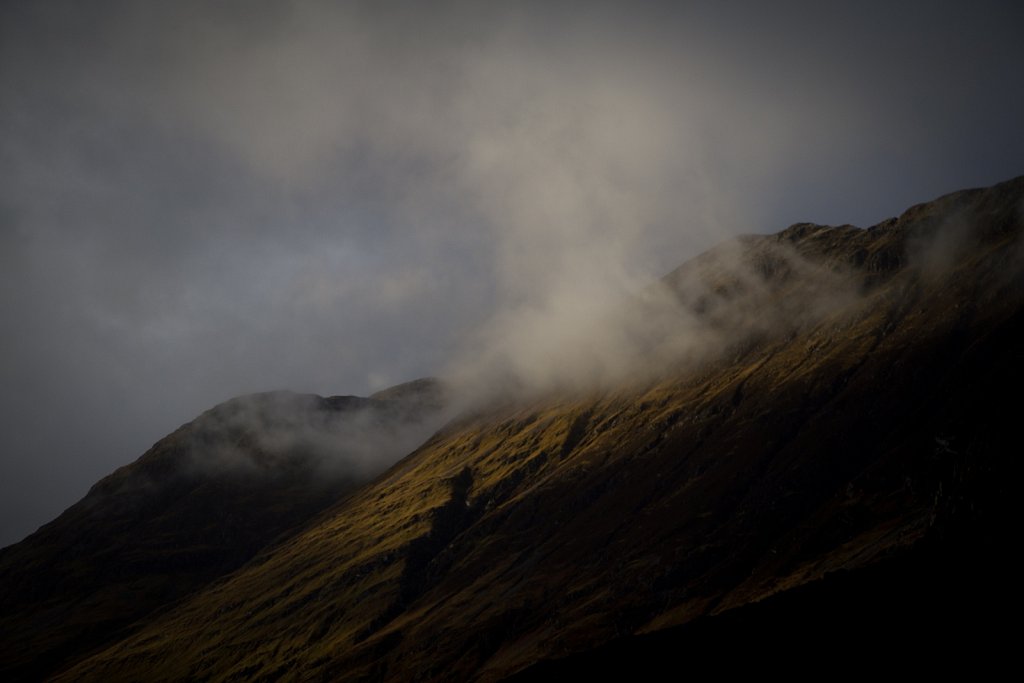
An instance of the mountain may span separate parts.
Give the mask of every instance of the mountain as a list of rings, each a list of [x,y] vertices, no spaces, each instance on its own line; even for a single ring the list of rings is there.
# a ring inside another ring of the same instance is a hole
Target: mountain
[[[156,443],[143,457],[98,482],[82,500],[20,543],[0,551],[0,671],[5,679],[41,677],[103,645],[131,633],[143,618],[237,568],[287,532],[299,527],[373,475],[372,458],[397,459],[439,426],[444,397],[437,381],[420,380],[365,398],[350,396],[323,397],[282,392],[251,395],[224,402]]]
[[[701,664],[755,671],[763,663],[829,661],[828,676],[850,661],[881,663],[883,652],[919,669],[1008,661],[1012,653],[998,627],[1012,591],[1010,552],[1015,538],[1011,465],[1019,449],[1015,423],[1024,337],[1024,181],[1022,177],[992,187],[949,194],[868,229],[799,224],[774,235],[747,236],[722,245],[671,272],[636,309],[659,320],[639,337],[652,363],[629,385],[577,393],[502,395],[464,410],[385,472],[295,524],[237,568],[181,594],[90,651],[68,655],[56,680],[534,680],[599,673],[634,676]],[[29,598],[11,619],[4,597],[5,633],[52,628],[35,620],[46,604]],[[41,585],[57,584],[71,538],[53,536],[51,562],[30,572]],[[98,590],[124,595],[122,585],[97,579]],[[162,562],[139,570],[142,579],[168,571]],[[185,538],[196,521],[184,518],[173,529]],[[21,576],[3,554],[4,578]],[[70,516],[66,534],[89,525]],[[76,618],[100,622],[84,607]],[[190,546],[169,538],[169,549]]]

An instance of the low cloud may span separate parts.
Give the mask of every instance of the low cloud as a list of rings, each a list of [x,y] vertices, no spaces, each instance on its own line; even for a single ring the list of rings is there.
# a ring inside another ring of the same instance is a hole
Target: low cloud
[[[768,237],[748,237],[727,241],[678,268],[660,280],[632,290],[597,271],[591,277],[565,280],[537,303],[506,309],[490,320],[451,371],[456,386],[476,397],[503,396],[561,391],[578,392],[636,386],[734,351],[757,339],[777,338],[811,325],[861,301],[861,280],[848,262],[807,257],[789,243]],[[818,226],[807,226],[818,231],[830,229]]]
[[[1021,55],[1019,10],[995,2],[969,10],[918,3],[823,10],[818,4],[692,6],[655,3],[442,3],[212,2],[4,2],[0,25],[0,312],[11,330],[0,339],[0,450],[11,455],[4,461],[6,541],[51,517],[103,474],[137,456],[162,434],[229,396],[282,388],[325,394],[354,393],[490,358],[529,385],[604,382],[631,372],[636,349],[649,349],[659,331],[637,323],[637,299],[663,272],[741,232],[773,231],[797,220],[870,223],[943,191],[995,182],[1018,172],[1024,97],[1011,87]],[[665,325],[687,315],[655,302]]]
[[[371,399],[352,396],[323,397],[289,392],[271,392],[238,397],[205,412],[183,430],[184,444],[188,459],[183,471],[263,477],[307,476],[321,478],[364,480],[378,473],[419,446],[452,415],[439,386],[424,382],[424,387],[393,399]]]

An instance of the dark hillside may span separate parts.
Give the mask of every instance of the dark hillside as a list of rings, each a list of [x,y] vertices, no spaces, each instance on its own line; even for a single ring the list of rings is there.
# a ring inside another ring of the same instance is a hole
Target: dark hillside
[[[892,636],[904,624],[936,642],[964,646],[963,658],[980,656],[977,622],[987,626],[1002,608],[994,597],[1012,592],[999,563],[1012,536],[1009,467],[1017,452],[1013,397],[1020,388],[1024,342],[1024,250],[1019,242],[1024,178],[983,190],[961,191],[867,230],[799,225],[775,235],[743,238],[681,268],[667,279],[686,308],[705,317],[724,342],[716,360],[666,370],[664,378],[643,388],[494,408],[456,421],[371,484],[339,503],[305,530],[143,627],[138,633],[72,668],[65,679],[498,680],[551,658],[590,652],[597,664],[603,655],[692,636],[714,653],[769,630],[762,643],[783,648],[786,632],[819,644],[820,630],[844,627],[840,638],[859,637],[861,627]],[[935,599],[952,608],[933,623]],[[565,661],[585,672],[591,654]]]
[[[283,534],[297,528],[373,474],[364,457],[396,458],[435,427],[441,398],[437,385],[423,380],[383,398],[329,397],[276,392],[237,398],[217,406],[158,442],[141,458],[98,482],[80,502],[21,542],[0,551],[0,670],[6,678],[36,678],[137,629],[136,621],[244,564]]]

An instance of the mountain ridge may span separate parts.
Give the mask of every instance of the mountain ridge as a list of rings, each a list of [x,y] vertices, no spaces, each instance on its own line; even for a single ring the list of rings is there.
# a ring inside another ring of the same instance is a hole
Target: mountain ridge
[[[500,680],[512,675],[544,677],[543,661],[588,652],[640,635],[694,628],[769,600],[799,612],[796,590],[844,572],[858,578],[917,559],[923,548],[940,547],[944,558],[994,557],[1005,538],[1011,499],[1006,483],[1015,436],[1011,408],[999,397],[1024,379],[1017,349],[1024,338],[1024,252],[1020,238],[1024,200],[1024,176],[989,188],[951,193],[867,229],[796,224],[774,235],[746,237],[705,253],[668,274],[661,282],[678,299],[681,313],[709,328],[713,349],[664,367],[661,376],[627,388],[597,390],[581,397],[527,396],[462,413],[381,474],[319,512],[308,525],[139,626],[134,633],[72,664],[58,680],[196,679]],[[587,653],[565,661],[569,672],[582,670]],[[839,605],[851,589],[830,589]]]
[[[0,669],[15,676],[34,676],[59,667],[63,657],[73,657],[106,641],[110,633],[130,634],[133,623],[237,568],[371,477],[344,440],[366,439],[369,431],[393,430],[396,434],[377,438],[377,445],[404,452],[403,429],[418,442],[425,421],[430,432],[443,408],[442,388],[435,380],[420,380],[395,389],[390,398],[327,397],[283,391],[250,394],[220,403],[157,442],[142,457],[98,481],[80,501],[21,542],[0,550],[0,625],[4,634]],[[39,631],[24,626],[42,621]]]

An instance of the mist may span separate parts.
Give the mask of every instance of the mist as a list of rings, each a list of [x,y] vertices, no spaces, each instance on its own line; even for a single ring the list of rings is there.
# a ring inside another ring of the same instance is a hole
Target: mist
[[[340,482],[364,482],[418,447],[453,415],[444,389],[434,383],[420,382],[399,396],[368,398],[349,396],[324,397],[283,391],[257,393],[231,399],[205,412],[171,438],[170,444],[181,450],[178,474],[190,477],[241,477],[246,478],[303,477],[318,485],[333,486]]]
[[[1024,51],[1016,33],[1022,11],[1005,1],[937,8],[930,3],[873,4],[835,10],[812,3],[720,3],[708,9],[684,3],[521,3],[503,9],[475,3],[180,2],[36,2],[5,2],[0,15],[0,253],[0,418],[1,544],[15,541],[71,504],[99,477],[137,457],[164,434],[231,396],[270,390],[362,395],[421,375],[473,374],[481,385],[500,375],[540,388],[617,381],[635,372],[636,348],[648,357],[662,330],[651,319],[672,321],[674,354],[696,340],[686,315],[640,316],[634,301],[678,264],[737,234],[775,231],[797,221],[870,225],[943,192],[992,183],[1020,173],[1024,95],[1016,85]]]

